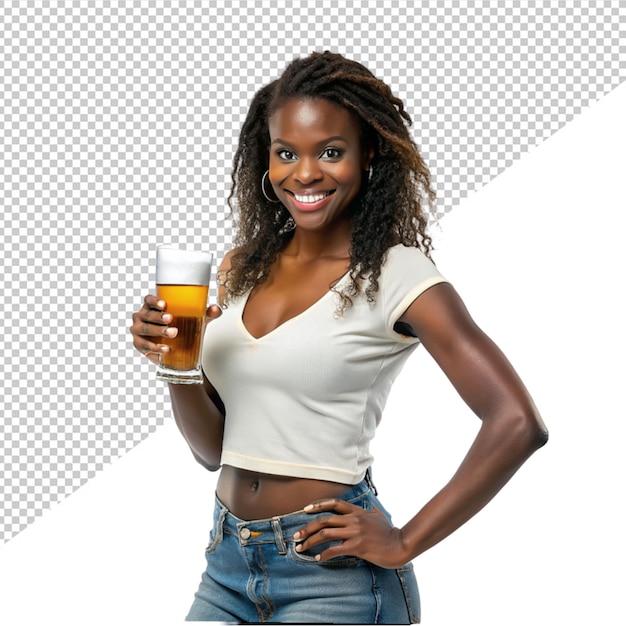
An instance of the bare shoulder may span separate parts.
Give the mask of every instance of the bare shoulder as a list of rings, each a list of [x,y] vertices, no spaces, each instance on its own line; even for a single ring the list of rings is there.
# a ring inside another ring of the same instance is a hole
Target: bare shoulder
[[[226,253],[217,271],[218,299],[220,305],[223,305],[227,294],[225,286],[227,275],[232,266],[232,260],[236,253],[238,252],[239,248],[234,248]]]
[[[408,326],[414,334],[424,340],[426,335],[432,335],[444,340],[454,341],[454,332],[476,333],[478,329],[461,298],[452,285],[446,282],[442,282],[430,287],[415,300],[398,320]]]
[[[233,257],[238,253],[239,249],[240,248],[236,247],[227,252],[224,257],[217,272],[226,272],[231,269]]]

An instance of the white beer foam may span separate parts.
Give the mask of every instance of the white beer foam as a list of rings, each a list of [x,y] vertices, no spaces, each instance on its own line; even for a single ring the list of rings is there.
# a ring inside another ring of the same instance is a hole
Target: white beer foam
[[[163,285],[210,285],[212,257],[212,252],[204,251],[179,249],[169,245],[157,246],[156,283]]]

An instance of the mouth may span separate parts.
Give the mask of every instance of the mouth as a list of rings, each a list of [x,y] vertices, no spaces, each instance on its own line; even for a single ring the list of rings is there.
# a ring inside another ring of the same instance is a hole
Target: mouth
[[[335,193],[335,190],[317,193],[301,194],[286,190],[287,194],[292,197],[294,206],[301,211],[311,211],[316,210],[324,205],[329,197]]]
[[[300,195],[292,192],[293,197],[300,203],[308,203],[312,204],[313,203],[318,202],[329,196],[334,192],[329,191],[323,193],[307,195]]]

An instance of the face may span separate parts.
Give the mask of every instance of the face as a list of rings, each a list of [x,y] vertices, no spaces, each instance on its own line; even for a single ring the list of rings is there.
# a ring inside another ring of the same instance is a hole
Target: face
[[[346,210],[360,190],[363,175],[373,155],[364,150],[361,144],[359,123],[348,110],[325,99],[295,99],[288,101],[269,118],[270,148],[269,179],[278,198],[288,210],[298,227],[316,230],[332,227],[340,221],[350,220]]]

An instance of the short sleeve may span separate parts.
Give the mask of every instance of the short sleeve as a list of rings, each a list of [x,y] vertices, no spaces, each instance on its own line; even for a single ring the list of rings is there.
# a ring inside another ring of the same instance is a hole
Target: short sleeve
[[[433,285],[443,282],[447,282],[446,278],[440,273],[433,262],[419,248],[398,245],[389,249],[386,260],[381,271],[381,276],[379,280],[379,296],[382,302],[384,319],[388,334],[397,339],[398,335],[394,330],[394,325],[416,298]],[[406,338],[407,342],[416,342],[416,338]]]

